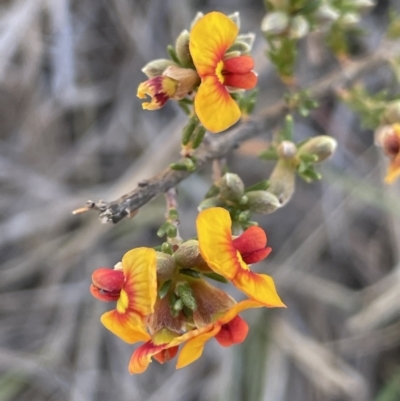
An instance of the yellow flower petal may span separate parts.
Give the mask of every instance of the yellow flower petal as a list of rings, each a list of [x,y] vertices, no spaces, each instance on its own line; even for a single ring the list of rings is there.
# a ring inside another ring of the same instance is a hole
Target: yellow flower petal
[[[104,313],[101,317],[101,321],[106,328],[126,342],[132,344],[141,341],[148,341],[151,337],[147,332],[141,316],[133,312],[128,312],[122,314],[116,310],[115,310]]]
[[[213,133],[217,133],[227,129],[238,121],[241,115],[240,109],[238,105],[233,99],[223,84],[221,84],[216,76],[207,76],[200,85],[194,100],[195,111],[199,119],[206,129]]]
[[[262,307],[263,305],[253,300],[245,300],[235,305],[219,319],[217,322],[199,330],[195,330],[192,332],[197,332],[195,336],[187,341],[183,347],[179,355],[176,367],[179,369],[184,367],[198,359],[202,354],[206,342],[220,332],[221,326],[231,321],[241,312],[249,308],[255,308]]]
[[[232,280],[232,284],[247,295],[252,299],[259,302],[263,305],[269,307],[286,307],[284,303],[281,300],[276,290],[273,278],[267,275],[254,273],[249,270],[245,270],[239,269],[234,279]]]
[[[159,345],[157,346],[150,342],[147,342],[135,350],[132,356],[129,364],[128,369],[131,374],[136,374],[144,372],[147,368],[151,361],[151,357],[167,348],[167,344]]]
[[[387,174],[385,178],[385,182],[389,184],[392,184],[400,175],[400,153],[392,159],[388,167]]]
[[[237,256],[238,252],[233,245],[231,231],[231,219],[228,211],[222,208],[212,208],[201,211],[198,216],[196,223],[199,243],[199,247],[202,257],[212,270],[230,280],[234,278],[237,272],[241,267]]]
[[[232,20],[220,12],[212,12],[207,14],[198,21],[191,30],[190,35],[189,49],[198,74],[202,77],[206,75],[214,74],[218,61],[222,60],[228,48],[232,46],[238,34],[238,28]]]
[[[201,356],[206,342],[213,337],[220,331],[221,327],[220,325],[215,325],[210,331],[199,335],[189,340],[183,347],[179,354],[177,363],[176,368],[178,369],[182,368],[195,361]]]
[[[125,309],[133,310],[144,316],[148,315],[154,311],[154,306],[157,295],[156,259],[156,250],[149,248],[136,248],[126,253],[122,259],[122,266],[125,277],[125,281],[123,289],[127,296],[127,300],[124,300],[123,292],[121,290],[121,297],[117,304],[117,310],[122,303],[126,304]]]

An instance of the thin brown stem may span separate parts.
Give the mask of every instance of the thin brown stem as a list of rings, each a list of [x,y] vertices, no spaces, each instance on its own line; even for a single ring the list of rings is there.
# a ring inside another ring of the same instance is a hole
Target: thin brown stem
[[[200,169],[209,161],[222,158],[246,140],[261,134],[271,135],[271,131],[277,127],[287,113],[287,106],[283,99],[264,110],[259,114],[250,118],[227,133],[209,137],[194,154],[196,161],[196,167],[195,171]],[[145,185],[141,185],[114,201],[97,203],[91,202],[84,210],[99,210],[101,222],[108,222],[117,223],[125,217],[131,216],[141,207],[160,194],[175,186],[194,172],[192,171],[178,171],[167,168],[145,182]],[[400,55],[400,48],[387,42],[379,51],[360,60],[349,63],[338,71],[332,73],[310,86],[309,91],[312,97],[318,100],[330,95],[335,94],[338,89],[348,87],[363,75],[376,69],[385,64],[390,60]]]

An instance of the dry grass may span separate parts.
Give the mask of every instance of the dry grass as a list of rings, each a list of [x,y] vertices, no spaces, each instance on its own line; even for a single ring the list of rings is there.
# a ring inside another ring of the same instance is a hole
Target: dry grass
[[[202,359],[184,370],[175,371],[173,364],[161,366],[154,362],[145,374],[131,377],[126,370],[132,347],[109,335],[98,320],[107,306],[93,300],[88,291],[91,272],[99,266],[113,266],[125,251],[135,246],[157,244],[155,232],[164,215],[162,199],[145,206],[136,218],[114,225],[101,225],[94,214],[77,217],[70,214],[88,198],[113,200],[134,187],[138,181],[151,177],[179,156],[180,130],[185,119],[174,103],[155,113],[143,112],[135,95],[138,83],[144,78],[139,69],[149,60],[165,56],[165,48],[189,22],[198,8],[242,12],[244,30],[257,30],[263,12],[261,1],[248,1],[108,0],[12,0],[2,2],[0,10],[0,217],[0,401],[83,401],[115,399],[121,401],[260,401],[398,401],[400,397],[400,341],[399,186],[383,187],[384,165],[373,143],[372,132],[359,129],[359,121],[346,107],[328,98],[309,120],[299,121],[296,131],[299,139],[324,131],[336,137],[340,145],[337,153],[325,169],[323,183],[308,185],[299,182],[293,201],[283,209],[260,220],[267,231],[274,254],[257,268],[273,273],[288,310],[246,312],[252,330],[245,344],[225,350],[210,342]],[[180,187],[182,233],[188,237],[194,235],[195,208],[210,183],[208,171],[188,178]],[[264,46],[261,40],[255,46],[261,89],[259,112],[282,96],[282,88],[262,54]],[[232,170],[242,175],[248,185],[266,177],[267,166],[251,157],[251,145],[243,152],[236,152],[230,161]],[[305,83],[337,66],[328,55],[318,53],[312,68],[307,70],[303,59],[299,67]],[[365,52],[375,51],[376,37],[384,25],[378,11],[364,22],[372,35],[364,39]],[[378,70],[366,80],[373,89],[394,84],[386,69]],[[388,2],[382,1],[378,10],[383,11]]]

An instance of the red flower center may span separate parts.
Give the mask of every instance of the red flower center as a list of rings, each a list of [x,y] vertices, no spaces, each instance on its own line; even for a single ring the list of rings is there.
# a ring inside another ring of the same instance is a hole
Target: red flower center
[[[255,87],[257,83],[257,76],[252,70],[254,67],[254,60],[249,56],[240,56],[236,57],[230,58],[224,60],[222,71],[222,74],[224,78],[224,85],[229,86],[234,88],[247,89],[251,89]]]

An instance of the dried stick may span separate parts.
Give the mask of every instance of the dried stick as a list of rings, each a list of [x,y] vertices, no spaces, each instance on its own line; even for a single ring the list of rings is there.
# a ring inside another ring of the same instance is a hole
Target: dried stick
[[[111,222],[116,224],[125,217],[133,215],[135,211],[160,194],[175,186],[194,172],[178,171],[168,168],[148,180],[139,183],[135,189],[118,199],[108,203],[101,201],[97,203],[88,200],[87,206],[76,210],[73,214],[77,214],[91,210],[96,210],[100,212],[100,218],[103,223]],[[266,109],[259,114],[248,119],[230,132],[209,138],[195,153],[196,163],[196,170],[200,169],[208,162],[212,160],[222,158],[244,141],[259,134],[269,132],[276,127],[288,111],[286,103],[281,99],[274,105]],[[308,87],[312,97],[320,99],[334,93],[340,88],[347,87],[364,74],[375,70],[400,54],[400,49],[392,44],[386,43],[380,47],[381,50],[358,61],[350,62],[345,65],[338,71],[332,73]]]

